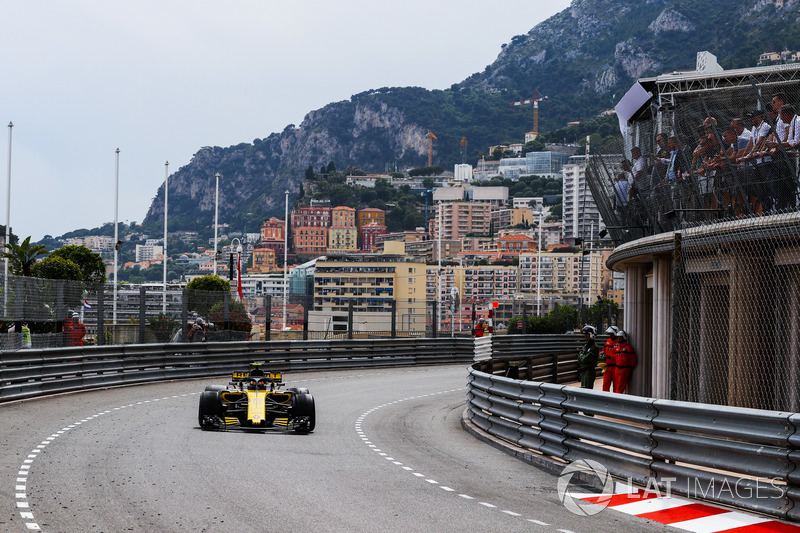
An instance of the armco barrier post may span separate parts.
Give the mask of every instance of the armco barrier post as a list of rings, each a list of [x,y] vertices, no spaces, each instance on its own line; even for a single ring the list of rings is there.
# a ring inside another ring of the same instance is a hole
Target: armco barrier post
[[[438,313],[437,302],[435,299],[431,301],[432,311],[431,317],[432,317],[431,323],[432,325],[432,338],[438,338],[437,323],[437,319]]]
[[[271,295],[264,295],[265,320],[265,341],[269,341],[271,333],[271,307],[272,309],[271,300]]]
[[[348,301],[348,310],[347,325],[348,333],[347,337],[349,340],[353,339],[353,313],[354,301],[351,297]]]
[[[96,341],[97,345],[106,345],[104,317],[105,306],[104,297],[104,285],[100,284],[97,290],[97,339]]]
[[[143,286],[141,286],[139,292],[139,326],[138,343],[142,344],[146,343],[146,335],[145,331],[146,321],[146,288]]]
[[[397,335],[396,327],[397,311],[396,300],[393,299],[391,302],[391,333],[390,337],[394,339]]]
[[[181,335],[180,342],[187,342],[188,338],[188,295],[185,287],[182,291],[182,298],[181,321],[181,328],[180,326]]]

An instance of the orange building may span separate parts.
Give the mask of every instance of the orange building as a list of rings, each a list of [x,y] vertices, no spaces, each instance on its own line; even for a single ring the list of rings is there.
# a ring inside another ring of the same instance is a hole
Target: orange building
[[[328,227],[311,227],[305,226],[303,227],[298,227],[294,229],[294,251],[299,256],[311,256],[315,257],[326,254],[328,243]]]
[[[339,227],[356,228],[356,210],[346,206],[338,206],[331,209],[331,227]]]
[[[283,241],[285,238],[285,221],[277,219],[276,217],[273,217],[268,220],[264,221],[261,226],[261,240],[278,240]]]
[[[275,250],[267,247],[254,248],[252,257],[253,263],[252,268],[252,272],[257,273],[269,273],[277,270],[277,267]]]
[[[497,249],[494,260],[497,261],[511,260],[516,257],[519,257],[521,253],[536,252],[538,244],[536,240],[526,235],[518,234],[509,234],[496,239]]]
[[[373,224],[385,226],[386,214],[384,210],[373,208],[366,208],[358,211],[357,218],[357,226],[359,230],[360,234],[364,227]]]

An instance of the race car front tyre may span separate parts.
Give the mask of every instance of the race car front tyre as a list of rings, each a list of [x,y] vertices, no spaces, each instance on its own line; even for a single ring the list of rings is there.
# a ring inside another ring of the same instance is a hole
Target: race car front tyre
[[[295,424],[294,424],[296,431],[303,433],[313,432],[315,425],[315,405],[313,395],[306,393],[294,394],[292,411]]]
[[[211,390],[207,390],[202,392],[200,397],[198,419],[200,427],[205,428],[213,427],[215,425],[214,421],[218,420],[222,413],[222,408],[219,395],[219,391]]]

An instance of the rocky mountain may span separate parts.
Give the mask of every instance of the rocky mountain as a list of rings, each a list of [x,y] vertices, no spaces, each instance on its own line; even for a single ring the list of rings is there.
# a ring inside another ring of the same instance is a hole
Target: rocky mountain
[[[582,120],[612,107],[636,78],[670,71],[693,69],[697,52],[708,49],[725,69],[754,66],[762,51],[800,50],[800,0],[574,0],[571,7],[532,28],[527,34],[514,37],[486,69],[443,91],[413,87],[372,89],[308,113],[299,126],[288,125],[282,132],[231,147],[202,147],[188,164],[170,176],[170,230],[206,228],[213,216],[215,172],[220,172],[220,220],[230,224],[232,229],[254,231],[260,221],[269,216],[283,217],[285,190],[293,200],[308,166],[318,169],[332,160],[340,170],[349,166],[382,173],[390,164],[402,169],[427,165],[427,130],[436,133],[434,162],[448,168],[459,161],[461,136],[468,137],[468,162],[473,163],[492,143],[521,142],[522,134],[532,128],[529,108],[509,107],[511,101],[532,98],[535,90],[550,98],[540,106],[540,131],[551,131],[562,127],[568,121]],[[158,225],[163,218],[163,184],[145,217],[144,224]]]

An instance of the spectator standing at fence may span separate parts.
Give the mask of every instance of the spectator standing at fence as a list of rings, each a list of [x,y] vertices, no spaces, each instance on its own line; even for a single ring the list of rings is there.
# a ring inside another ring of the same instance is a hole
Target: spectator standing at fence
[[[781,92],[777,92],[772,96],[770,108],[771,113],[775,122],[775,130],[777,131],[780,129],[785,128],[786,124],[782,117],[780,115],[780,111],[782,107],[786,104],[786,98],[785,94]]]
[[[640,148],[635,146],[631,150],[631,163],[632,185],[640,193],[646,192],[649,188],[649,183],[647,183],[647,162],[643,156]]]
[[[781,107],[779,116],[783,124],[783,129],[776,129],[776,134],[781,142],[784,149],[796,149],[800,143],[800,116],[797,115],[794,107],[790,104],[786,104]]]
[[[204,320],[200,317],[198,317],[188,333],[187,342],[206,342],[206,325]]]
[[[666,176],[667,169],[669,164],[664,162],[669,158],[668,140],[668,136],[664,133],[659,133],[656,138],[657,147],[656,151],[653,155],[653,164],[651,172],[651,183],[656,187]]]
[[[616,392],[621,393],[625,392],[632,372],[639,362],[635,352],[628,342],[628,334],[623,330],[619,330],[617,334],[618,341],[616,351],[616,370],[614,387]]]
[[[479,318],[475,326],[474,335],[476,337],[483,337],[485,333],[485,320],[483,317]]]
[[[64,319],[62,322],[63,344],[65,346],[70,346],[70,339],[71,331],[73,328],[73,320],[72,322],[73,310],[68,310]]]
[[[616,375],[616,350],[617,340],[616,336],[619,328],[611,326],[605,331],[609,336],[604,345],[603,350],[601,367],[603,365],[603,391],[609,392],[614,384]]]
[[[65,328],[68,344],[70,346],[83,346],[83,339],[86,334],[86,329],[84,325],[80,320],[79,313],[73,312],[69,330]]]
[[[744,122],[742,118],[733,118],[730,125],[734,130],[737,136],[737,152],[741,153],[752,137],[752,132],[744,126]]]
[[[31,333],[29,328],[27,322],[23,322],[21,328],[21,347],[24,349],[31,348],[32,344]]]
[[[628,203],[628,192],[630,185],[625,171],[617,174],[615,186],[615,196],[614,201],[615,209],[622,212]]]
[[[596,378],[596,368],[598,363],[600,350],[595,341],[596,333],[596,329],[592,326],[586,326],[581,329],[584,335],[585,343],[579,352],[577,361],[578,365],[578,375],[582,388],[592,389]]]

